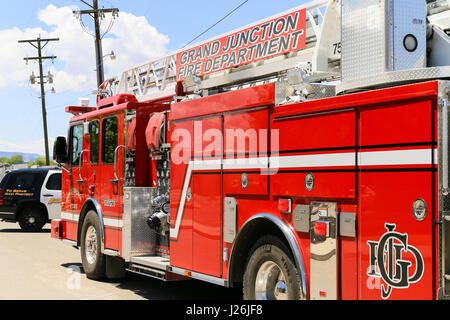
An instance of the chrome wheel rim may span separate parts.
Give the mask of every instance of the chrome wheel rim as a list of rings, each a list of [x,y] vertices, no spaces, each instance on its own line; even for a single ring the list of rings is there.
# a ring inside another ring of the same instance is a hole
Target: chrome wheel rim
[[[286,278],[280,267],[276,263],[272,261],[266,261],[260,267],[256,276],[255,285],[255,298],[258,300],[288,300],[288,291],[286,283]]]
[[[97,234],[95,229],[94,226],[89,226],[87,232],[86,231],[85,246],[86,250],[85,251],[86,258],[89,264],[93,264],[94,263],[96,259],[98,246],[97,243]]]

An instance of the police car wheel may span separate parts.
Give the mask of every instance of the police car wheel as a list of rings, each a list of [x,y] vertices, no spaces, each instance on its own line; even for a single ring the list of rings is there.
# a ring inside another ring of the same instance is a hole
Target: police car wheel
[[[244,300],[298,300],[302,298],[301,289],[301,281],[297,269],[290,256],[289,252],[284,243],[274,236],[266,236],[257,241],[251,252],[244,275],[243,282],[243,296]]]
[[[45,218],[43,212],[39,208],[31,207],[24,207],[20,212],[18,221],[21,229],[27,232],[35,232],[40,231],[45,224]]]
[[[89,211],[86,216],[82,227],[81,240],[81,255],[83,268],[88,278],[98,280],[105,277],[105,255],[101,253],[101,228],[99,219],[97,213],[94,211]]]

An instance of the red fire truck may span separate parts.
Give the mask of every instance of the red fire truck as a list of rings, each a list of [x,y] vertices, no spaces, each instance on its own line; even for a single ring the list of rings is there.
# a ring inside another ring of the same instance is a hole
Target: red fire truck
[[[88,277],[94,279],[122,277],[126,270],[167,281],[193,278],[228,287],[242,285],[244,299],[443,299],[450,296],[450,262],[448,255],[450,235],[448,98],[450,93],[450,10],[448,1],[374,0],[317,0],[126,71],[100,88],[96,107],[72,106],[65,110],[73,114],[67,138],[59,137],[55,143],[54,156],[63,169],[62,219],[52,221],[52,236],[80,248],[83,267]]]

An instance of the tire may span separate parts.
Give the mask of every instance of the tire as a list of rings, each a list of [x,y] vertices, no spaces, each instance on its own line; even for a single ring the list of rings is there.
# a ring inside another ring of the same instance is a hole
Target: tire
[[[298,300],[302,298],[301,287],[301,279],[296,267],[290,256],[289,251],[280,239],[272,235],[268,235],[258,240],[250,252],[250,257],[247,262],[246,268],[243,279],[243,296],[244,300]]]
[[[43,211],[39,208],[32,206],[28,205],[20,211],[18,221],[20,226],[23,231],[30,232],[37,232],[42,229],[46,222],[45,216]]]
[[[86,275],[89,279],[98,280],[105,278],[105,255],[101,253],[101,231],[102,233],[100,222],[97,213],[92,210],[87,213],[82,227],[81,240],[81,256],[83,268]]]

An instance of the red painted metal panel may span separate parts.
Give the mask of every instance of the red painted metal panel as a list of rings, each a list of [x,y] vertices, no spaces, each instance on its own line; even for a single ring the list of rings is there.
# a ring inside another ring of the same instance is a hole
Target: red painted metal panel
[[[318,150],[316,153],[321,149],[330,150],[328,149],[347,148],[353,149],[356,145],[356,116],[354,111],[344,111],[344,112],[325,114],[319,114],[314,116],[290,118],[282,120],[274,121],[272,125],[272,130],[279,130],[279,150],[286,154],[290,151],[292,152],[299,151]],[[279,114],[276,111],[275,115]],[[277,151],[272,149],[272,152]]]
[[[122,244],[121,245],[122,239],[122,233],[121,229],[117,229],[108,227],[105,227],[105,248],[107,249],[111,249],[116,250],[121,252]]]
[[[268,154],[268,142],[270,133],[268,129],[269,121],[269,112],[266,107],[262,110],[226,114],[224,117],[224,170],[223,185],[225,194],[247,194],[264,195],[268,194],[268,182],[269,178],[266,173],[268,166],[266,158]],[[248,177],[248,187],[242,188],[241,179],[244,172]]]
[[[272,106],[274,103],[274,83],[268,84],[220,94],[199,99],[178,103],[172,104],[170,118],[172,121],[198,117],[226,112],[241,110],[261,106]]]
[[[304,172],[279,171],[277,174],[270,177],[271,185],[271,194],[279,196],[285,196],[302,197],[311,200],[315,198],[327,198],[336,200],[341,199],[354,199],[355,195],[355,172],[319,172],[312,170],[308,170]],[[308,172],[312,172],[314,179],[314,188],[309,192],[305,187],[305,177]]]
[[[361,183],[360,190],[361,195],[359,209],[359,299],[432,299],[434,270],[433,264],[432,189],[432,172],[364,172],[359,175]],[[417,198],[422,198],[427,204],[430,214],[421,222],[415,220],[412,211],[412,204]]]
[[[334,199],[355,198],[356,139],[356,115],[354,111],[345,111],[340,113],[321,114],[314,116],[292,118],[273,122],[271,129],[279,131],[279,147],[274,146],[274,142],[272,138],[271,156],[280,158],[271,159],[271,172],[275,174],[270,177],[272,195],[305,197],[309,199],[318,198],[330,198]],[[305,178],[307,173],[312,173],[314,178],[314,186],[312,190],[308,190],[305,186]],[[285,159],[291,159],[287,166]],[[276,159],[279,163],[277,168]],[[346,159],[343,163],[342,158]]]
[[[171,187],[170,216],[170,228],[176,230],[176,233],[170,237],[170,259],[171,265],[182,268],[192,270],[193,264],[192,260],[193,254],[192,245],[193,237],[192,233],[193,229],[193,201],[188,201],[184,202],[184,206],[181,205],[183,196],[185,199],[186,193],[182,190],[186,182],[191,188],[193,187],[192,178],[190,178],[189,163],[193,154],[193,142],[191,138],[193,135],[193,121],[188,122],[172,123],[171,126],[170,138],[171,144],[171,168],[170,183]],[[177,220],[181,222],[177,226]]]
[[[427,100],[399,105],[377,107],[366,110],[361,113],[361,146],[383,145],[409,143],[415,144],[426,142],[431,142],[432,123],[431,119],[432,115],[431,110],[431,101]]]
[[[192,180],[193,182],[192,192],[193,204],[193,240],[192,244],[193,248],[193,270],[201,273],[219,277],[221,276],[221,243],[222,239],[221,202],[221,177],[220,166],[218,171],[205,171],[202,164],[198,169],[194,163]],[[194,122],[194,130],[195,134],[194,149],[195,160],[202,160],[201,156],[197,152],[204,150],[209,145],[208,133],[214,132],[218,135],[222,130],[222,117],[216,117]],[[217,145],[210,155],[220,158],[222,153],[220,135],[216,138]],[[199,136],[204,137],[199,142]]]
[[[75,222],[63,221],[63,230],[65,231],[63,235],[63,239],[74,240],[72,241],[77,241],[78,224]]]
[[[193,257],[193,270],[201,273],[219,277],[221,276],[221,248],[222,234],[221,230],[222,226],[221,215],[221,177],[220,172],[213,174],[202,174],[200,171],[199,174],[194,173],[193,178],[193,204],[194,208],[193,221],[193,239],[192,243]]]
[[[390,104],[384,108],[378,107],[362,111],[360,115],[360,146],[378,146],[364,150],[361,157],[361,171],[358,176],[360,197],[358,217],[359,249],[359,299],[432,299],[434,294],[433,281],[435,274],[435,267],[433,263],[433,228],[432,223],[434,215],[432,152],[433,148],[432,109],[430,101],[413,101],[407,104]],[[413,215],[413,202],[418,199],[424,199],[428,213],[424,221],[417,221]],[[371,156],[371,152],[380,154],[378,163],[370,163],[363,156]]]

